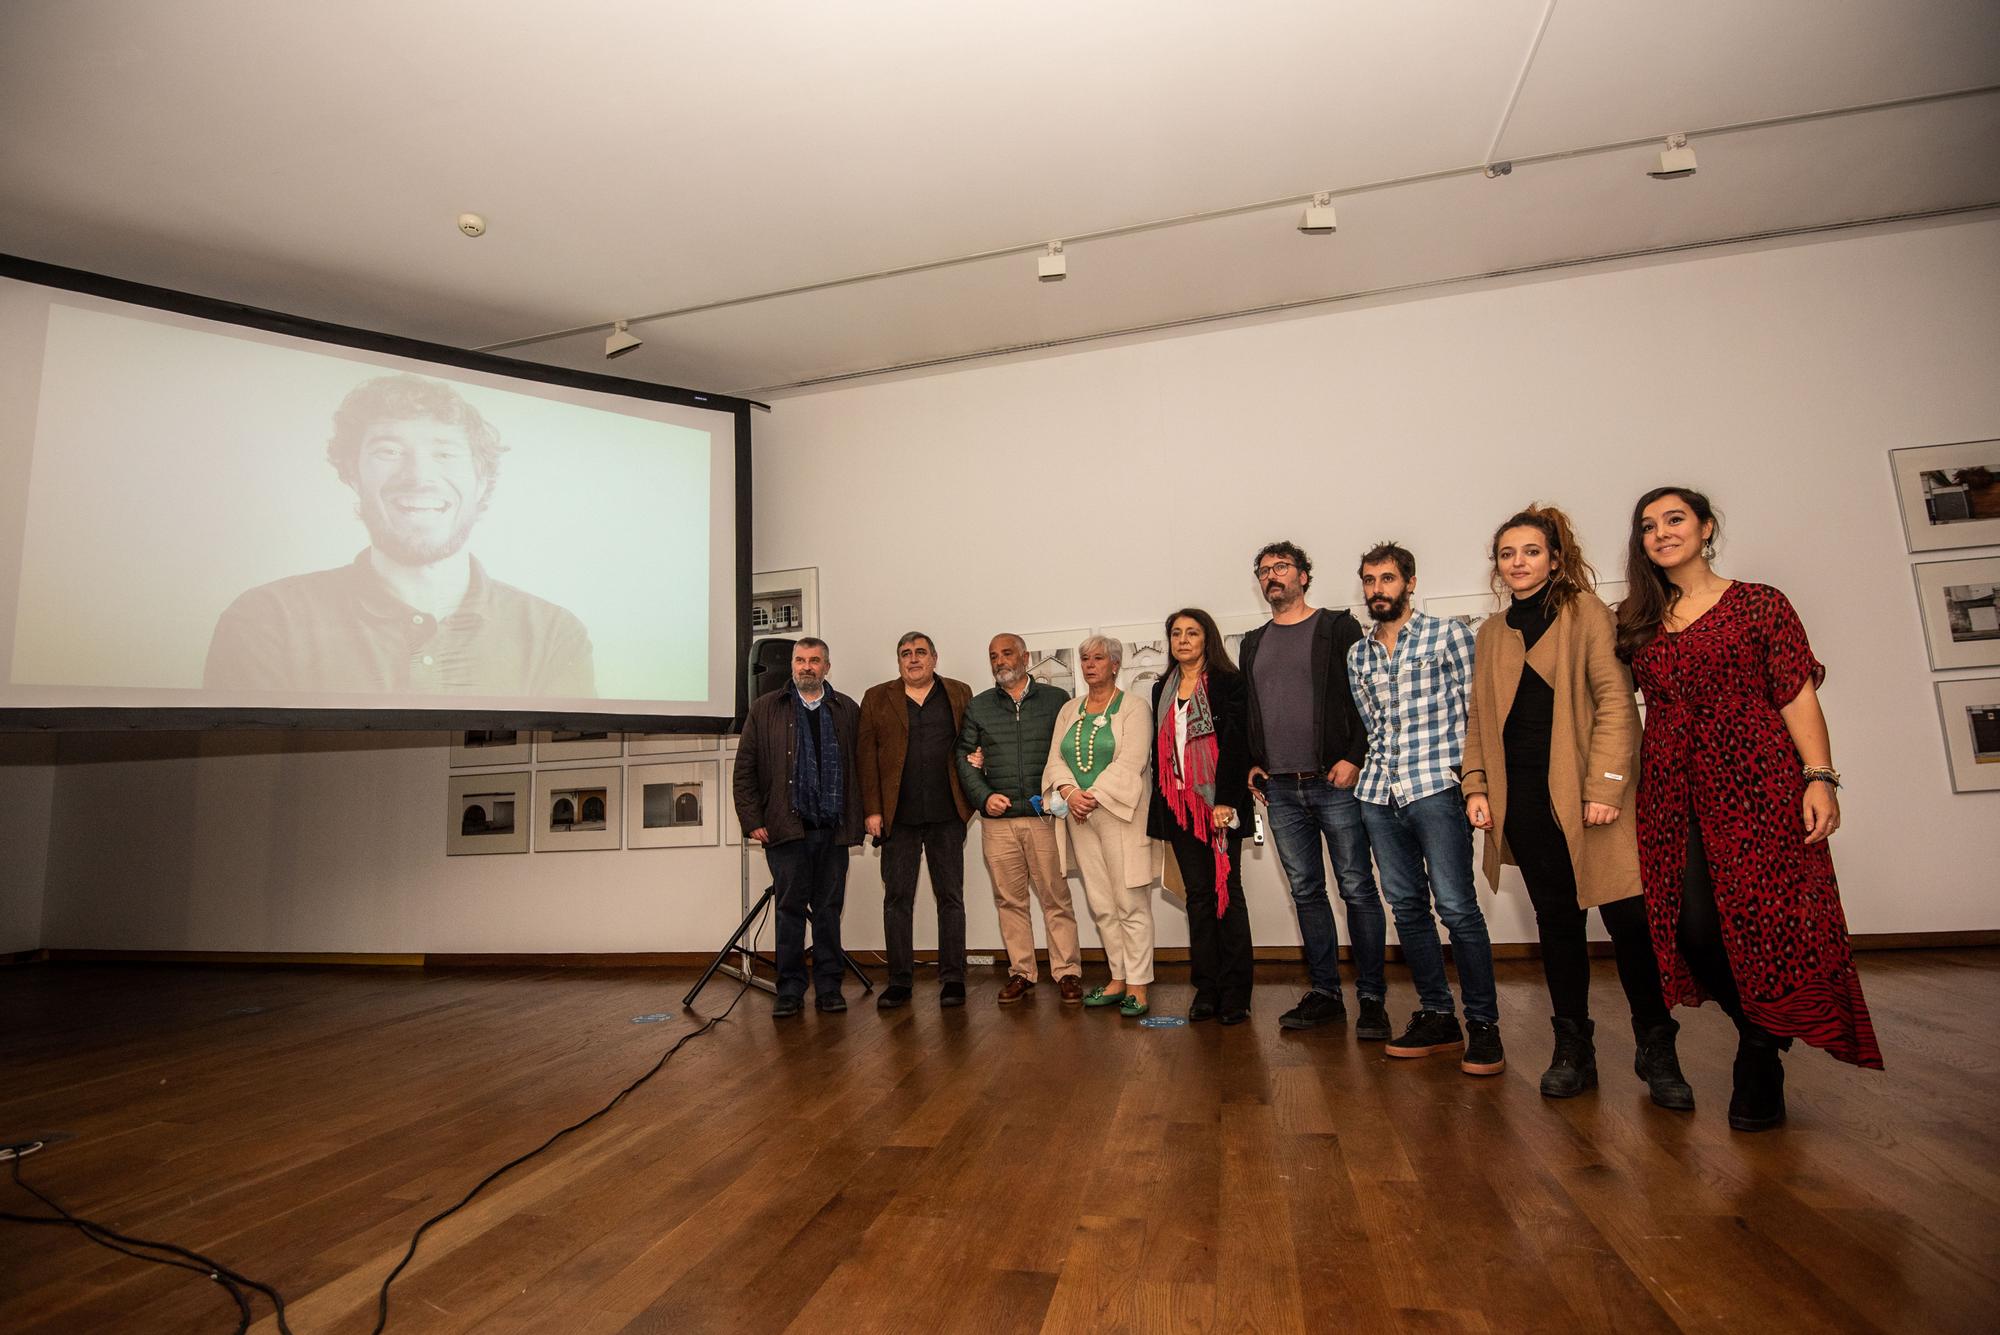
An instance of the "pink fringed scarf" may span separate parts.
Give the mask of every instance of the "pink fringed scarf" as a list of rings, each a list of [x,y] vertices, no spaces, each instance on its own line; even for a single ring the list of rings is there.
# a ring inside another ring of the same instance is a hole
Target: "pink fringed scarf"
[[[1228,882],[1230,867],[1226,837],[1215,831],[1211,820],[1216,792],[1219,744],[1207,692],[1207,675],[1203,673],[1189,702],[1184,755],[1176,748],[1174,684],[1170,679],[1156,742],[1156,769],[1159,787],[1179,827],[1209,845],[1215,859],[1216,917],[1223,917],[1230,901]]]

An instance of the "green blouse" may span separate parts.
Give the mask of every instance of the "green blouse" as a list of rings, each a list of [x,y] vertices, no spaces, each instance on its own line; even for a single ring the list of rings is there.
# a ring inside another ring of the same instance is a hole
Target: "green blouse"
[[[1102,714],[1091,714],[1084,708],[1074,723],[1065,731],[1061,744],[1061,753],[1078,787],[1088,789],[1110,764],[1114,753],[1114,740],[1110,717],[1118,712],[1124,697],[1122,689],[1114,697],[1108,708]]]

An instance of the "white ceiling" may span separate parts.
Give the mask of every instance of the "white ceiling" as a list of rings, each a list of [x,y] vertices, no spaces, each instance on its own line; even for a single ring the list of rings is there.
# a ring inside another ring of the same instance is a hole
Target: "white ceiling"
[[[737,302],[634,327],[647,346],[607,368],[600,329],[515,349],[514,355],[704,389],[762,394],[812,380],[1547,265],[2000,202],[2000,92],[1696,137],[1701,172],[1674,184],[1646,178],[1654,144],[1526,163],[1497,181],[1461,168],[2000,84],[2000,6],[1993,0],[1477,0],[1016,3],[592,0],[345,0],[337,5],[231,0],[7,0],[0,13],[0,251],[458,346],[481,346],[683,306]],[[1024,252],[745,303],[753,295],[1325,190],[1341,191],[1337,236],[1302,237],[1294,204],[1070,245],[1068,281],[1039,285]],[[465,209],[487,215],[489,235],[467,241],[453,224]]]

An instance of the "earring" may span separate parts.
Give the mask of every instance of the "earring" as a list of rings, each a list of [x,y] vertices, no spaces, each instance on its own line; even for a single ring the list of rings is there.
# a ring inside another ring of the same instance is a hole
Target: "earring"
[[[1704,542],[1702,552],[1703,560],[1711,562],[1714,560],[1716,553],[1712,540]]]

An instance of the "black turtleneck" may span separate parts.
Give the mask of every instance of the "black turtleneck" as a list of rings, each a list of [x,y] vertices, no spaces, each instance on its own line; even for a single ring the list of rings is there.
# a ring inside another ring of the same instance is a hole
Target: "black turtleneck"
[[[1552,684],[1533,667],[1524,661],[1519,684],[1503,728],[1503,744],[1510,787],[1518,788],[1522,778],[1546,791],[1554,704]],[[1554,622],[1549,605],[1550,584],[1535,593],[1514,599],[1505,615],[1508,626],[1522,634],[1526,651],[1532,651],[1540,638]]]

